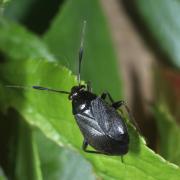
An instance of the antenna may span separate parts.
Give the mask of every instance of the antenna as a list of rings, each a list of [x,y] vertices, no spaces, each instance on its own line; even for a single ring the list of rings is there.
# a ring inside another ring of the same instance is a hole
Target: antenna
[[[66,94],[70,94],[70,92],[59,90],[49,88],[38,86],[33,86],[31,87],[37,90],[47,90],[48,91],[61,93]]]
[[[83,21],[83,26],[82,30],[81,39],[79,53],[79,57],[78,68],[78,72],[77,77],[79,86],[80,86],[80,82],[81,80],[80,76],[81,70],[81,65],[83,54],[84,39],[85,32],[86,26],[86,20]]]
[[[70,94],[70,92],[58,90],[44,87],[40,86],[34,86],[30,87],[15,85],[6,85],[6,87],[11,88],[12,88],[27,89],[25,90],[29,89],[33,89],[31,88],[38,90],[44,90],[54,92],[66,94]]]

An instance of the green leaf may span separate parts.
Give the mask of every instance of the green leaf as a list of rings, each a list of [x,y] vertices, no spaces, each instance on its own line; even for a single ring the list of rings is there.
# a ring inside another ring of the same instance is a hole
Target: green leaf
[[[64,0],[58,0],[53,1],[47,0],[46,1],[40,0],[14,0],[9,3],[8,4],[5,9],[3,15],[6,17],[19,23],[21,23],[33,32],[40,34],[44,33],[47,29],[48,28],[52,18],[54,17],[59,8],[58,7],[62,2]]]
[[[160,142],[159,153],[166,159],[176,164],[180,165],[180,150],[179,152],[180,146],[180,128],[178,124],[177,124],[175,120],[170,113],[168,109],[163,103],[160,103],[154,107],[153,110],[157,125],[159,134],[160,136]]]
[[[12,0],[7,6],[4,11],[4,15],[7,17],[17,21],[23,21],[27,16],[32,7],[33,3],[34,5],[35,0]]]
[[[46,58],[50,61],[53,61],[54,59],[53,55],[48,52],[46,45],[43,44],[35,35],[26,33],[25,28],[21,28],[17,25],[12,23],[10,24],[5,20],[2,18],[0,18],[0,37],[1,45],[0,43],[1,52],[10,57],[12,57],[12,60],[15,59],[37,58],[41,58],[42,59]],[[8,52],[8,55],[7,52],[6,54],[7,50]],[[16,36],[13,35],[17,34],[16,35]],[[21,38],[18,37],[22,36],[21,37]],[[8,51],[8,50],[10,49],[10,51]],[[27,45],[28,43],[28,47]]]
[[[17,139],[18,139],[16,151],[15,166],[15,179],[24,180],[41,180],[42,178],[40,166],[39,157],[37,149],[36,144],[33,137],[33,132],[29,126],[30,125],[27,125],[25,121],[21,120],[22,121],[19,121],[18,135]]]
[[[95,178],[94,174],[90,165],[79,153],[60,147],[49,139],[44,136],[40,131],[30,126],[19,116],[17,112],[11,109],[6,115],[1,115],[0,124],[0,138],[1,145],[0,151],[2,156],[7,156],[8,160],[8,166],[6,167],[6,171],[8,174],[9,179],[15,179],[21,180],[29,179],[31,180],[36,179],[52,180],[64,179],[62,180],[68,179],[79,180],[84,179],[85,176],[87,180],[94,180]],[[0,168],[0,178],[3,177],[3,172]],[[2,143],[2,138],[6,138],[6,142]],[[1,153],[6,150],[8,155]],[[8,142],[8,148],[4,147]],[[4,118],[2,121],[2,116]],[[1,132],[4,131],[4,134]],[[1,149],[4,148],[5,150]]]
[[[4,11],[6,4],[11,0],[0,0],[0,16],[2,16],[4,12]]]
[[[118,70],[118,65],[113,46],[111,40],[109,31],[103,14],[99,2],[96,0],[71,0],[66,2],[61,10],[60,10],[55,19],[52,23],[51,28],[47,32],[44,37],[45,41],[51,50],[61,62],[63,64],[67,66],[75,73],[77,72],[78,54],[80,43],[83,21],[86,20],[87,22],[85,36],[84,54],[82,66],[82,78],[87,81],[91,80],[93,90],[98,94],[105,90],[111,92],[112,96],[116,99],[122,98],[122,86],[119,75]]]
[[[155,38],[158,45],[170,58],[171,63],[175,66],[175,67],[180,68],[180,53],[179,49],[180,43],[180,13],[179,15],[180,9],[180,1],[174,1],[176,0],[171,1],[167,0],[160,0],[156,1],[152,0],[137,0],[139,1],[134,1],[142,18],[149,29],[149,30]]]
[[[1,158],[2,162],[1,162],[6,174],[8,178],[9,179],[28,180],[28,179],[32,180],[36,179],[37,180],[41,180],[41,174],[38,156],[36,149],[36,147],[34,143],[32,130],[29,126],[18,113],[18,112],[11,108],[10,107],[6,113],[7,114],[4,114],[0,113],[1,119],[0,117],[1,137],[0,141],[1,143],[1,149],[0,147],[2,157],[4,158]]]
[[[0,168],[0,180],[7,180],[7,178],[5,176],[3,171],[1,167]]]
[[[5,95],[0,96],[3,102],[3,105],[11,106],[17,109],[21,114],[31,125],[36,126],[41,129],[44,134],[50,139],[58,144],[58,145],[70,148],[78,152],[92,164],[94,170],[98,176],[104,179],[164,179],[171,179],[175,180],[180,178],[180,169],[176,166],[164,160],[163,158],[156,154],[146,146],[142,138],[139,137],[133,127],[128,124],[128,128],[130,136],[130,149],[127,155],[123,157],[124,163],[121,162],[121,157],[115,156],[95,155],[84,153],[81,148],[83,138],[72,115],[71,103],[68,100],[66,95],[39,91],[33,90],[35,91],[21,91],[13,89],[9,89],[2,86],[1,85],[0,92]],[[11,58],[3,63],[0,68],[1,77],[3,78],[2,83],[17,84],[22,84],[28,86],[37,84],[65,90],[69,90],[76,83],[75,76],[72,75],[69,70],[50,61],[46,60],[41,61],[41,58],[29,59],[24,59],[16,61],[12,59],[11,51],[13,48],[4,48],[4,53],[8,55],[11,54]],[[19,31],[12,31],[15,33],[8,38],[16,37],[21,42],[26,34],[30,37],[30,34],[19,27],[17,28],[23,31],[25,35],[20,37]],[[12,47],[17,44],[7,39],[9,43],[8,47]],[[9,27],[12,27],[16,29],[14,25],[9,24]],[[0,42],[0,49],[4,46]],[[25,48],[29,47],[29,43],[27,43]],[[1,26],[1,32],[3,32],[3,26]],[[2,38],[0,32],[0,39]],[[22,52],[24,48],[22,47]]]
[[[95,177],[92,171],[92,169],[90,165],[79,153],[72,151],[71,151],[66,148],[61,148],[56,144],[44,136],[41,132],[37,131],[36,130],[35,135],[36,140],[38,147],[39,154],[40,156],[41,166],[43,178],[45,180],[57,180],[61,179],[66,180],[72,179],[75,180],[84,180],[84,176],[88,180],[95,180]]]

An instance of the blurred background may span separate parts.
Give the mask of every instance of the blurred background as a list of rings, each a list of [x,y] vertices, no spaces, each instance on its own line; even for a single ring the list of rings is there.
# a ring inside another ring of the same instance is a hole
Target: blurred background
[[[151,0],[99,0],[98,5],[88,2],[83,3],[78,12],[72,10],[72,14],[67,14],[64,9],[69,0],[52,0],[18,0],[6,1],[0,0],[1,10],[1,16],[9,19],[20,24],[43,40],[47,44],[48,48],[61,63],[76,73],[76,63],[74,60],[77,56],[80,37],[81,22],[87,18],[87,37],[85,37],[85,55],[83,65],[82,80],[92,80],[93,90],[99,94],[104,90],[110,90],[115,100],[124,99],[130,108],[140,128],[142,134],[145,138],[149,147],[167,159],[177,164],[180,164],[180,149],[173,150],[175,147],[179,147],[180,139],[179,129],[180,115],[180,35],[180,2],[175,0],[161,0],[157,1]],[[6,156],[6,149],[1,146],[6,143],[6,139],[1,138],[0,152]],[[75,16],[75,19],[71,24],[68,20],[69,16]],[[4,53],[0,53],[0,61],[3,63],[4,59]],[[58,27],[58,24],[63,24],[63,18],[67,20],[66,24]],[[108,40],[104,39],[105,33],[109,33]],[[4,163],[5,160],[0,155],[0,161]],[[73,4],[78,7],[79,0]],[[91,46],[92,41],[97,46]],[[101,9],[99,14],[97,7]],[[108,69],[109,65],[113,67]],[[98,79],[97,76],[103,76]],[[62,45],[59,45],[59,40]],[[171,156],[174,152],[174,157]],[[62,13],[64,15],[58,16]]]

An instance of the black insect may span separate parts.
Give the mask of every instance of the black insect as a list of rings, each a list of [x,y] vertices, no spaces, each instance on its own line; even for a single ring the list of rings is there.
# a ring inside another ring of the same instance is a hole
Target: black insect
[[[90,83],[87,83],[87,86],[81,84],[80,74],[81,68],[81,64],[83,53],[83,40],[85,29],[86,21],[83,27],[81,43],[79,53],[78,79],[78,85],[71,88],[71,92],[57,90],[39,86],[33,86],[34,89],[40,90],[44,90],[67,94],[69,95],[69,98],[72,102],[72,108],[73,114],[80,129],[83,135],[84,139],[82,144],[82,148],[85,152],[94,153],[99,153],[109,155],[123,155],[128,152],[129,138],[127,127],[121,115],[117,111],[121,106],[125,107],[128,112],[129,110],[124,101],[120,101],[114,102],[112,98],[108,92],[104,92],[101,96],[98,96],[91,91]],[[96,151],[91,150],[87,150],[88,145],[91,145]],[[107,96],[111,102],[111,104],[106,101]]]

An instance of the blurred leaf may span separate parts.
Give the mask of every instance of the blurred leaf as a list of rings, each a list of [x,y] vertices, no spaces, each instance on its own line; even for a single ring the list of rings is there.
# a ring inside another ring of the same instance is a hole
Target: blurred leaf
[[[4,172],[8,178],[9,179],[13,179],[14,177],[15,155],[13,154],[15,154],[17,134],[17,130],[18,124],[11,108],[9,108],[6,114],[3,114],[0,110],[0,163],[4,171]],[[2,95],[1,92],[0,94]]]
[[[60,179],[67,180],[71,179],[76,180],[84,179],[85,175],[87,180],[94,180],[95,178],[94,174],[90,165],[84,158],[77,153],[60,147],[49,139],[45,138],[45,136],[38,130],[29,126],[14,110],[9,110],[5,117],[8,125],[9,129],[6,128],[5,131],[14,131],[11,134],[11,140],[5,143],[9,143],[7,153],[8,151],[8,155],[7,155],[11,162],[11,169],[9,166],[6,170],[9,179],[13,179],[24,180],[28,179],[33,180],[43,179],[46,180],[58,180]],[[18,128],[12,128],[10,123],[12,122],[18,126]],[[4,175],[0,168],[0,177]],[[2,121],[0,121],[1,126],[2,125]],[[6,154],[0,154],[4,156]]]
[[[0,0],[0,7],[4,6],[6,3],[10,2],[10,0]]]
[[[14,57],[11,59],[26,59],[27,57],[30,58],[42,58],[40,59],[48,58],[49,61],[53,61],[54,59],[54,57],[48,51],[46,46],[36,37],[32,34],[30,34],[26,33],[25,29],[21,27],[21,28],[17,25],[12,23],[10,24],[5,20],[2,18],[0,18],[0,39],[1,43],[0,45],[1,51],[2,53],[8,51],[8,49],[11,49],[7,55],[10,57]],[[16,35],[16,36],[13,35],[17,34]],[[21,38],[18,37],[22,36],[21,37]],[[28,43],[28,47],[27,45]]]
[[[18,135],[17,139],[18,139],[16,150],[15,163],[15,179],[21,180],[41,180],[42,178],[40,166],[39,158],[37,149],[36,144],[33,137],[33,132],[30,128],[26,123],[26,122],[22,120],[20,121],[19,122]]]
[[[122,85],[120,81],[120,77],[118,71],[119,68],[115,54],[112,44],[109,31],[103,14],[98,0],[67,0],[62,9],[60,10],[52,24],[51,28],[48,30],[44,37],[45,41],[48,45],[50,49],[62,63],[67,66],[75,73],[77,73],[78,59],[78,54],[80,43],[83,21],[86,20],[87,22],[86,30],[85,34],[84,53],[82,69],[82,78],[89,82],[89,79],[92,83],[92,87],[97,94],[101,93],[105,90],[109,91],[115,99],[122,98]]]
[[[180,13],[179,15],[180,9],[180,1],[174,0],[171,1],[167,0],[160,0],[156,1],[152,0],[137,0],[139,1],[134,1],[142,18],[144,19],[144,23],[148,26],[150,32],[152,33],[156,40],[158,44],[157,46],[160,46],[163,51],[169,56],[172,64],[176,67],[180,69],[180,53],[179,49],[180,45]]]
[[[7,5],[3,14],[10,19],[13,20],[17,21],[22,24],[26,26],[27,28],[36,33],[41,34],[45,31],[46,31],[49,26],[50,23],[52,18],[54,17],[59,8],[59,5],[63,2],[60,2],[64,0],[52,0],[54,1],[49,0],[43,1],[45,0],[13,0]]]
[[[11,0],[0,0],[0,16],[2,16],[4,12],[4,11],[6,4]]]
[[[8,2],[10,2],[10,0],[0,0],[0,5],[4,4]]]
[[[6,7],[5,12],[4,10],[4,15],[7,16],[7,17],[17,21],[23,21],[26,17],[30,10],[32,5],[35,1],[38,1],[36,0],[12,0]]]
[[[17,109],[29,123],[40,128],[47,137],[57,143],[57,144],[72,148],[82,154],[92,165],[98,176],[107,179],[149,179],[169,179],[178,180],[180,176],[180,169],[176,166],[165,161],[163,158],[156,154],[146,146],[142,138],[138,136],[136,131],[129,124],[128,126],[130,137],[130,150],[128,154],[123,157],[124,163],[121,162],[121,158],[118,156],[95,155],[84,153],[81,148],[82,140],[82,136],[78,128],[72,115],[71,105],[67,98],[67,96],[62,94],[53,94],[46,92],[42,93],[41,91],[21,91],[13,89],[9,89],[2,86],[0,88],[1,97],[0,95],[1,101],[5,105],[11,106]],[[76,83],[75,76],[71,75],[70,71],[63,67],[55,65],[55,63],[47,60],[41,61],[38,58],[34,59],[29,59],[27,54],[27,60],[22,59],[18,61],[12,60],[13,57],[11,52],[14,48],[8,48],[18,45],[9,39],[16,37],[21,42],[27,33],[28,38],[32,35],[17,26],[18,31],[13,31],[13,35],[8,37],[7,42],[9,42],[8,46],[6,49],[1,43],[2,33],[0,33],[0,49],[3,49],[5,54],[11,54],[11,60],[5,62],[1,64],[0,70],[2,81],[2,83],[31,85],[37,83],[46,86],[67,90],[71,88]],[[17,28],[10,23],[9,28]],[[6,31],[6,28],[1,27],[1,32]],[[20,36],[19,31],[23,31],[24,35]],[[28,48],[31,43],[27,43],[26,48]],[[23,51],[24,47],[20,49]],[[37,50],[35,52],[36,55]]]
[[[5,176],[3,171],[1,167],[0,168],[0,180],[7,180],[7,178]]]
[[[44,180],[61,180],[59,179],[66,180],[71,180],[69,179],[76,180],[83,180],[86,176],[86,180],[95,180],[95,177],[92,171],[90,164],[77,153],[73,151],[71,151],[65,148],[61,148],[56,144],[50,140],[46,138],[43,134],[38,131],[38,132],[35,133],[36,141],[38,145],[39,155],[40,155],[41,165],[43,177]]]
[[[157,122],[158,131],[160,136],[160,145],[159,150],[161,155],[166,159],[176,164],[180,165],[180,128],[174,119],[165,105],[161,103],[161,104],[155,106],[153,110],[156,119],[157,119],[156,123]]]
[[[4,114],[0,113],[1,117],[0,121],[1,133],[1,137],[0,141],[2,147],[0,148],[1,152],[1,162],[3,168],[8,178],[9,179],[28,180],[28,179],[32,180],[37,179],[35,180],[41,179],[40,168],[36,148],[33,140],[32,131],[29,127],[29,125],[23,120],[22,122],[22,118],[18,113],[18,112],[11,108],[9,108],[6,114]]]

